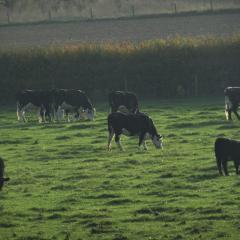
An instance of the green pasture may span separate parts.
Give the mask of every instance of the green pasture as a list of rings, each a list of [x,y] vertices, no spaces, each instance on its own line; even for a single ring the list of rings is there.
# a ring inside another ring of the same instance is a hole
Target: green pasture
[[[5,176],[11,178],[0,193],[0,240],[52,240],[59,239],[72,240],[83,239],[110,240],[197,239],[239,239],[240,225],[240,177],[235,175],[233,163],[229,163],[230,177],[220,177],[217,171],[213,149],[215,138],[221,136],[240,139],[240,122],[235,119],[231,123],[225,120],[223,98],[197,98],[190,99],[147,101],[140,101],[141,110],[149,114],[155,122],[158,130],[164,137],[164,150],[158,150],[148,141],[149,151],[139,150],[137,146],[138,140],[134,138],[122,137],[124,152],[120,152],[113,141],[112,151],[107,153],[107,121],[108,107],[106,103],[96,104],[97,114],[96,119],[92,122],[87,121],[67,123],[38,124],[35,116],[31,116],[28,123],[17,123],[15,106],[1,107],[0,116],[0,154],[5,160],[6,169]]]

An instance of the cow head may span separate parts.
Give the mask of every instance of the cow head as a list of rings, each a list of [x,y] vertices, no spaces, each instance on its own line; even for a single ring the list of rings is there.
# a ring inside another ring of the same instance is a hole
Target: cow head
[[[86,118],[87,119],[91,121],[93,121],[94,118],[96,113],[96,109],[94,108],[92,109],[86,109],[84,110],[84,114]]]
[[[151,136],[152,141],[156,148],[161,149],[163,146],[163,139],[162,135],[156,134],[152,135]]]

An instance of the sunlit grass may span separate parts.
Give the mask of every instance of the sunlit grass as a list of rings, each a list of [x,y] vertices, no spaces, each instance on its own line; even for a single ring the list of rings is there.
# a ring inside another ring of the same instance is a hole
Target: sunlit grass
[[[116,239],[238,239],[240,226],[239,221],[240,217],[238,209],[239,195],[239,177],[235,175],[233,164],[229,163],[230,177],[219,177],[217,169],[213,150],[213,146],[216,136],[222,136],[239,139],[240,129],[240,123],[235,119],[230,123],[224,120],[223,99],[210,98],[206,99],[199,98],[184,100],[140,101],[141,110],[148,113],[153,119],[159,132],[164,136],[164,150],[158,150],[148,141],[149,151],[138,150],[136,138],[122,137],[122,145],[126,151],[120,152],[113,141],[112,146],[112,152],[107,152],[107,127],[106,123],[107,113],[106,103],[97,105],[97,117],[94,122],[83,122],[43,124],[38,124],[34,115],[27,124],[17,123],[14,108],[10,107],[1,109],[0,129],[1,135],[0,147],[1,155],[5,160],[6,174],[12,180],[6,184],[0,194],[0,237],[6,239]]]

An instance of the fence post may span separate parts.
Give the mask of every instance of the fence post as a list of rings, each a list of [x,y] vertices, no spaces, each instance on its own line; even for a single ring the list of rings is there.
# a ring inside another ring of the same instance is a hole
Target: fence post
[[[7,6],[6,8],[7,20],[8,24],[10,24],[10,10]]]
[[[211,11],[215,10],[213,8],[213,0],[210,0],[210,11]]]
[[[48,20],[51,21],[52,19],[51,10],[49,10],[48,13]]]
[[[134,17],[135,15],[135,9],[134,5],[131,5],[131,16]]]
[[[90,8],[90,19],[93,19],[93,10],[94,9]]]
[[[176,3],[172,3],[173,9],[174,14],[177,14],[177,4]]]

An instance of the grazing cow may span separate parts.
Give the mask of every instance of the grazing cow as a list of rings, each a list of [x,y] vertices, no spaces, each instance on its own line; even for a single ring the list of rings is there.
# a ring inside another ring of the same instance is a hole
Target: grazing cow
[[[51,114],[52,96],[52,92],[47,90],[46,91],[42,90],[22,90],[16,94],[17,106],[17,116],[19,121],[23,121],[26,122],[25,112],[28,111],[33,108],[37,109],[39,122],[43,122],[47,119],[44,118],[47,116],[49,121],[51,121]]]
[[[4,178],[4,163],[2,158],[0,156],[0,192],[4,184],[4,182],[11,180],[8,178]]]
[[[56,89],[58,90],[54,90],[54,109],[56,113],[57,120],[60,120],[60,114],[63,110],[66,113],[68,121],[70,121],[69,116],[69,112],[74,112],[76,118],[86,117],[87,119],[92,120],[94,119],[95,111],[91,102],[84,92],[80,90],[68,89]]]
[[[125,91],[114,91],[109,94],[109,104],[111,108],[111,113],[116,112],[121,105],[125,106],[131,113],[137,113],[139,110],[138,105],[138,101],[136,96],[134,93]]]
[[[219,172],[220,175],[228,175],[227,162],[227,161],[231,160],[234,161],[235,168],[236,170],[236,174],[239,174],[240,172],[239,165],[240,167],[240,141],[233,140],[225,138],[217,138],[215,142],[215,153],[217,164],[217,165]]]
[[[145,114],[143,113],[131,114],[133,113],[127,114],[126,114],[119,112],[115,112],[108,115],[108,129],[109,133],[108,146],[108,150],[112,149],[111,148],[111,142],[114,135],[115,135],[115,141],[118,146],[119,146],[120,150],[124,150],[123,149],[120,142],[120,135],[122,134],[130,136],[135,136],[133,135],[139,136],[139,147],[143,144],[144,149],[147,150],[147,147],[145,141],[149,138],[151,139],[156,148],[161,148],[162,146],[162,136],[158,134],[153,122],[152,119]]]
[[[240,87],[228,87],[224,90],[225,100],[225,111],[226,119],[228,120],[232,120],[232,118],[231,113],[233,112],[240,121],[240,117],[237,111],[238,107],[240,104]]]

